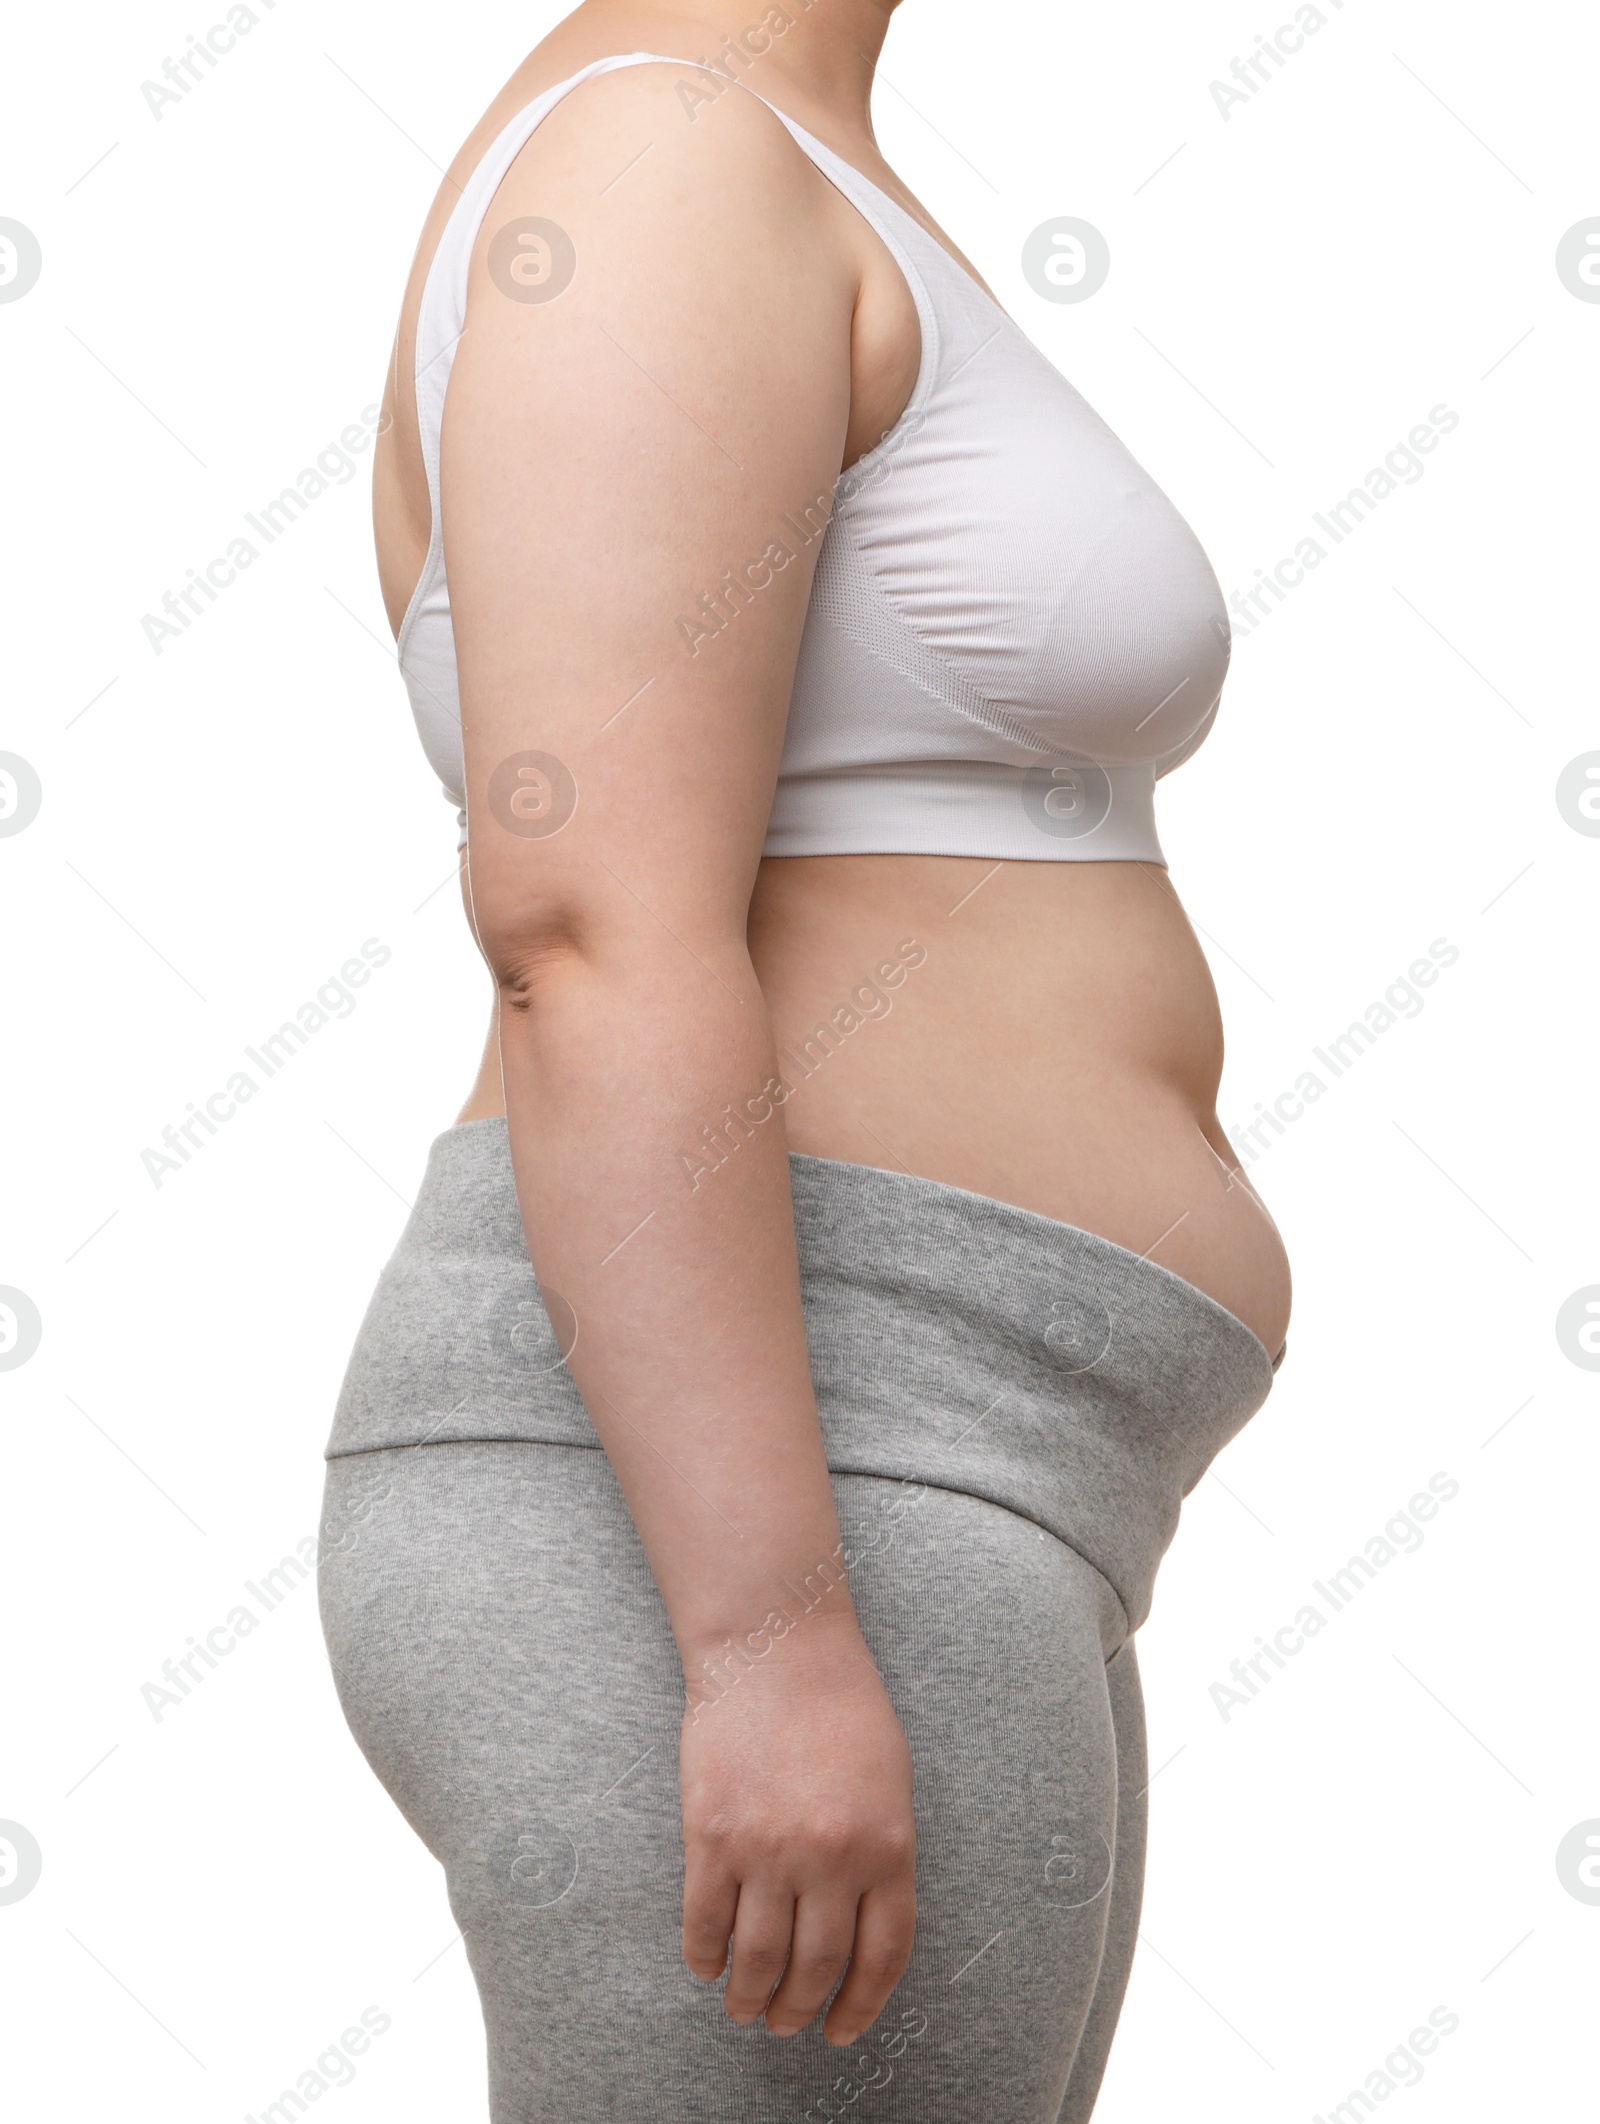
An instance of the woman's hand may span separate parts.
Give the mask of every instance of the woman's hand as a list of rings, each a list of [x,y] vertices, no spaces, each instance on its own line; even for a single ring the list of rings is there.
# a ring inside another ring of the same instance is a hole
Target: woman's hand
[[[916,1912],[911,1760],[903,1732],[852,1614],[807,1617],[762,1658],[719,1668],[720,1697],[695,1674],[680,1752],[686,1864],[683,1954],[694,1975],[709,1982],[729,1968],[724,2007],[735,2021],[746,2025],[764,2014],[772,2033],[789,2037],[812,2021],[844,1975],[823,2026],[827,2040],[842,2047],[856,2040],[880,2014],[911,1957]]]

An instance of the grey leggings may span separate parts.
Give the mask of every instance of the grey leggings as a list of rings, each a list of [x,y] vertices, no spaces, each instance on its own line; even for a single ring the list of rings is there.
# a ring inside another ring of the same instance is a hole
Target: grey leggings
[[[635,1529],[539,1303],[517,1213],[504,1122],[459,1126],[435,1143],[415,1213],[378,1287],[353,1356],[330,1444],[320,1575],[324,1626],[344,1712],[374,1771],[441,1865],[484,2003],[493,2124],[818,2124],[1077,2124],[1091,2116],[1127,1979],[1141,1898],[1146,1770],[1134,1639],[1184,1494],[1269,1392],[1272,1366],[1251,1331],[1188,1284],[1108,1242],[951,1187],[807,1157],[792,1161],[808,1333],[855,1604],[913,1752],[919,1837],[917,1943],[911,1967],[874,2029],[843,2054],[811,2028],[787,2043],[732,2023],[680,1960],[682,1856],[675,1754],[685,1695],[675,1645]]]

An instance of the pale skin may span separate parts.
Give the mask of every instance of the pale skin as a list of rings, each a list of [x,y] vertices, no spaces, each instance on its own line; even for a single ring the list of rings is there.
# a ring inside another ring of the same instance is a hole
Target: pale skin
[[[685,109],[692,65],[627,68],[582,85],[536,129],[485,217],[445,414],[442,491],[468,768],[468,915],[494,980],[495,1017],[464,1121],[504,1113],[535,1273],[578,1317],[571,1369],[627,1497],[673,1626],[693,1702],[682,1731],[685,1961],[708,1982],[727,1970],[726,2011],[787,2037],[825,2009],[828,2040],[848,2045],[878,2016],[909,1960],[915,1921],[912,1765],[834,1558],[840,1539],[806,1353],[786,1159],[790,1149],[944,1180],[1101,1234],[1188,1278],[1278,1350],[1290,1308],[1284,1251],[1216,1120],[1223,1043],[1211,977],[1165,870],[1127,862],[992,863],[936,856],[760,857],[817,540],[691,657],[677,622],[888,431],[908,402],[921,358],[917,312],[893,256],[758,99],[736,88]],[[661,8],[588,0],[529,56],[464,145],[425,226],[402,317],[376,469],[375,512],[384,600],[398,626],[427,552],[430,516],[410,383],[421,283],[460,184],[514,113],[595,58],[638,50],[707,59],[756,19],[746,0]],[[968,267],[878,154],[867,101],[890,10],[869,0],[828,0],[797,18],[742,77],[904,205]],[[486,268],[496,230],[537,214],[571,236],[579,270],[556,301],[509,301]],[[488,794],[495,768],[525,750],[556,756],[575,779],[578,807],[559,833],[528,839],[501,826]],[[908,967],[810,1076],[783,1060],[886,964]],[[792,1632],[761,1635],[763,1623],[825,1565],[832,1586]],[[769,1107],[713,1171],[702,1132]],[[702,1685],[730,1641],[763,1648],[719,1694]]]

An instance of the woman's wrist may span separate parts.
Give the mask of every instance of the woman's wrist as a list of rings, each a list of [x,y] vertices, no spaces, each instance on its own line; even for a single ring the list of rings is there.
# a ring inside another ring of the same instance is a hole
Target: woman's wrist
[[[785,1579],[756,1619],[734,1626],[679,1632],[678,1641],[687,1690],[692,1704],[712,1703],[754,1673],[781,1675],[796,1686],[837,1686],[840,1676],[864,1659],[871,1663],[841,1566],[832,1583],[823,1587],[815,1574]]]

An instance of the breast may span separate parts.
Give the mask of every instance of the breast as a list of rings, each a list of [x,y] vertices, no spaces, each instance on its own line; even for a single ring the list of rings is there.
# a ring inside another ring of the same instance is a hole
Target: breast
[[[899,433],[843,482],[820,560],[812,610],[817,636],[842,633],[901,683],[874,690],[870,666],[863,667],[861,696],[847,706],[836,697],[838,650],[819,640],[803,655],[789,721],[793,764],[815,773],[825,766],[811,737],[850,724],[849,758],[861,764],[944,757],[1005,763],[1081,755],[1106,763],[1160,763],[1195,739],[1215,705],[1227,669],[1230,635],[1221,589],[1197,539],[1169,500],[1092,408],[998,310],[971,320],[988,334],[964,359],[959,344],[941,349],[943,373]],[[952,712],[934,727],[904,699],[904,682]],[[812,696],[807,665],[829,666],[831,699]]]

